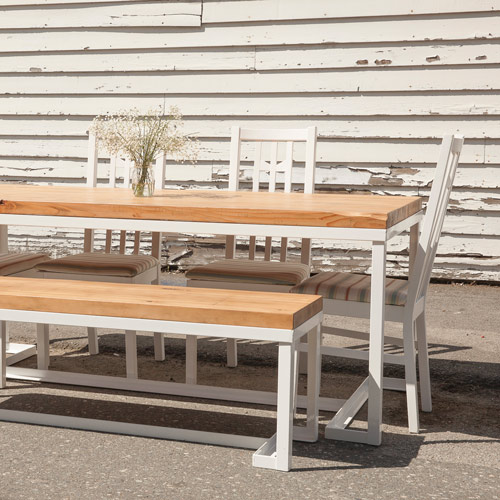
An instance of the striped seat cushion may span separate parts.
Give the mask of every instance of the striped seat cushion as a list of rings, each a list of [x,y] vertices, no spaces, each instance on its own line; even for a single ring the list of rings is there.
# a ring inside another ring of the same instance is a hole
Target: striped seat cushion
[[[270,261],[255,261],[243,259],[228,259],[201,266],[194,267],[187,271],[186,278],[194,280],[257,284],[293,286],[308,278],[310,273],[309,266],[299,263],[294,263]]]
[[[328,299],[332,299],[363,302],[367,303],[370,302],[371,281],[371,276],[350,273],[332,272],[322,272],[304,281],[290,290],[291,293],[311,294],[320,295]],[[386,281],[385,302],[389,305],[402,306],[406,303],[408,288],[408,281],[400,279],[388,279]]]
[[[0,276],[6,276],[29,270],[36,266],[38,264],[51,258],[47,255],[42,253],[24,253],[16,254],[13,253],[9,254],[0,254]]]
[[[47,272],[79,274],[92,275],[100,275],[124,277],[134,277],[160,264],[155,257],[144,255],[128,255],[99,253],[93,252],[91,253],[83,253],[64,257],[44,262],[36,266],[36,270]]]

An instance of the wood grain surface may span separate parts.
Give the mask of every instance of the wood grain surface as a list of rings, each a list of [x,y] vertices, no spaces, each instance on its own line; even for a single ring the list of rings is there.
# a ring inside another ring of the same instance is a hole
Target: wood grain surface
[[[321,296],[235,290],[202,289],[190,287],[158,286],[135,284],[107,283],[8,277],[0,277],[0,309],[8,309],[102,316],[121,317],[186,322],[285,329],[294,329],[322,310],[322,300]]]
[[[421,210],[421,199],[417,197],[342,194],[325,193],[320,194],[249,192],[243,191],[237,192],[205,190],[158,190],[152,198],[135,198],[131,191],[118,188],[101,188],[17,185],[0,183],[0,213],[17,214],[129,219],[140,219],[253,224],[269,224],[322,227],[367,228],[388,228]]]

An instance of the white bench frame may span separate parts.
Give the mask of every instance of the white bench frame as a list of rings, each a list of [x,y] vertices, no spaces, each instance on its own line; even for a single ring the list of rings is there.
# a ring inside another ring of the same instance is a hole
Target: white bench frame
[[[185,334],[194,334],[200,337],[223,336],[227,338],[239,338],[277,342],[279,346],[278,367],[277,414],[277,431],[270,439],[146,425],[0,409],[0,420],[7,421],[141,436],[246,448],[257,448],[252,460],[253,466],[287,471],[291,468],[292,450],[292,439],[314,443],[318,438],[318,423],[320,364],[320,328],[322,313],[317,314],[293,330],[129,318],[70,314],[21,310],[0,309],[0,325],[5,325],[5,321],[19,321],[39,324],[38,333],[38,355],[39,369],[7,367],[6,348],[6,327],[0,327],[0,388],[6,387],[6,378],[11,377],[16,379],[170,394],[187,395],[187,386],[183,384],[61,372],[47,370],[49,362],[49,337],[44,324],[124,329],[128,331],[126,339],[127,361],[136,359],[136,331],[142,331]],[[307,422],[305,427],[292,426],[295,411],[298,369],[298,348],[301,338],[307,334],[308,347]],[[191,396],[204,398],[207,389],[217,389],[225,393],[226,399],[229,391],[236,395],[239,389],[213,388],[195,384]],[[256,392],[256,400],[260,399],[258,391],[244,391],[246,401],[250,392]]]

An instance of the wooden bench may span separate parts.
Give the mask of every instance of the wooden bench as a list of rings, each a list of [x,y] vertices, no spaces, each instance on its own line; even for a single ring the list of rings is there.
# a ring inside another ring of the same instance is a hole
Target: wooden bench
[[[41,280],[26,278],[0,277],[0,321],[18,321],[38,324],[38,369],[7,367],[5,327],[0,330],[0,387],[6,387],[6,377],[19,379],[61,383],[204,397],[211,388],[204,386],[191,386],[191,392],[183,384],[61,372],[49,371],[49,349],[48,324],[126,329],[127,373],[137,372],[136,331],[190,334],[202,337],[220,337],[277,342],[279,346],[277,405],[277,433],[268,440],[260,438],[136,424],[0,409],[0,420],[74,428],[250,448],[258,448],[253,457],[253,466],[289,471],[291,464],[292,439],[315,442],[318,435],[318,405],[320,372],[319,353],[319,329],[322,313],[322,298],[315,296],[229,290],[219,290],[132,284],[85,282],[64,280]],[[299,340],[307,334],[309,349],[307,396],[307,426],[299,428],[293,426],[297,370],[297,353]],[[237,400],[240,390],[216,388]]]

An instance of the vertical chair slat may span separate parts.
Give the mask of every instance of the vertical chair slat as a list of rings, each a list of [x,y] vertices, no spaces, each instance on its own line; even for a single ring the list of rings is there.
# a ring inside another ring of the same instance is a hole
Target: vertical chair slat
[[[288,238],[284,237],[281,238],[280,255],[280,261],[282,262],[286,262],[287,258],[287,250]]]
[[[116,184],[116,178],[117,162],[117,158],[116,156],[112,156],[110,160],[110,164],[109,183],[109,187],[115,188]]]
[[[126,237],[127,233],[125,230],[121,230],[123,231],[120,231],[120,242],[119,253],[121,254],[125,254],[126,246]]]
[[[111,252],[112,238],[112,234],[113,234],[112,230],[107,230],[106,233],[105,251],[106,253],[110,253]]]
[[[291,193],[292,183],[292,179],[293,157],[293,142],[289,140],[286,144],[286,156],[283,162],[284,172],[285,176],[284,181],[284,193]]]
[[[136,256],[137,255],[139,254],[140,245],[141,231],[135,231],[134,242],[134,247],[133,252]]]
[[[272,237],[266,237],[265,242],[265,250],[264,259],[265,261],[269,261],[271,260],[272,248]]]
[[[88,152],[87,167],[87,178],[86,185],[89,187],[95,187],[97,184],[98,151],[97,139],[94,133],[89,132]],[[84,234],[84,252],[92,252],[94,245],[94,230],[90,229],[85,229]]]
[[[254,236],[250,236],[249,241],[249,260],[255,260],[256,248],[256,237]]]
[[[276,141],[271,144],[271,158],[270,162],[269,181],[269,192],[275,192],[276,186],[277,163],[278,145]]]
[[[257,142],[256,146],[253,169],[252,191],[256,192],[259,191],[260,183],[261,156],[262,154],[262,142]]]

